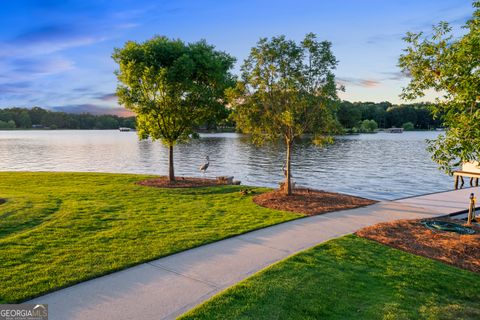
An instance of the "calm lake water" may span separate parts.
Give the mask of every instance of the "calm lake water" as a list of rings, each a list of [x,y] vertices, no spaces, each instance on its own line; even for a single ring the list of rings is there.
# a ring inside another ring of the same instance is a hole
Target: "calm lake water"
[[[452,189],[453,179],[438,170],[425,149],[426,145],[425,139],[435,138],[439,132],[406,132],[402,134],[379,133],[337,137],[336,142],[325,148],[319,148],[302,142],[295,146],[293,161],[293,179],[298,184],[318,189],[340,192],[376,199],[394,199],[402,197]],[[159,142],[139,141],[135,132],[104,131],[0,131],[0,171],[72,171],[167,174],[167,151]],[[232,175],[244,184],[275,187],[283,178],[282,167],[285,155],[282,144],[274,144],[259,148],[252,146],[244,136],[232,133],[218,134],[202,134],[200,139],[175,147],[175,174],[202,177],[199,167],[207,154],[211,160],[206,176]]]

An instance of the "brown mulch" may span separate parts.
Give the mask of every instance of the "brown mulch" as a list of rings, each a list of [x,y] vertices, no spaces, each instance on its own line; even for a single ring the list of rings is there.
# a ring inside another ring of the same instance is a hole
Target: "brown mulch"
[[[144,186],[156,187],[163,188],[183,188],[206,187],[213,186],[226,185],[225,182],[218,181],[215,179],[200,178],[188,177],[176,177],[176,180],[172,182],[165,176],[156,178],[148,179],[137,182],[137,184]]]
[[[253,198],[253,201],[258,205],[274,209],[306,214],[307,215],[316,215],[339,210],[350,209],[368,205],[376,203],[377,201],[367,199],[343,194],[300,188],[295,188],[292,195],[290,196],[285,195],[282,191],[278,190],[258,195]]]
[[[356,235],[402,250],[418,255],[430,258],[464,269],[479,273],[480,271],[480,226],[471,227],[478,232],[472,235],[463,235],[452,232],[442,231],[432,231],[420,223],[424,220],[399,220],[392,222],[381,223],[359,230]],[[464,225],[464,221],[443,218],[439,220],[444,220]]]

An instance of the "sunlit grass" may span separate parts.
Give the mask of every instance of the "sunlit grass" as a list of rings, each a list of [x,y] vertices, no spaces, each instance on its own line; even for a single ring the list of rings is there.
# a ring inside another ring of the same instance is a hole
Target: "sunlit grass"
[[[257,206],[251,200],[252,195],[244,196],[239,193],[240,186],[228,186],[192,189],[162,189],[135,185],[137,181],[147,176],[135,175],[84,173],[20,173],[0,172],[0,197],[8,200],[0,206],[0,303],[17,302],[82,281],[193,247],[263,227],[301,217],[297,214],[272,210]],[[256,187],[255,191],[266,191]]]
[[[345,319],[480,319],[480,275],[385,246],[369,240],[350,235],[330,241],[285,260],[257,274],[220,294],[186,315],[183,319]]]

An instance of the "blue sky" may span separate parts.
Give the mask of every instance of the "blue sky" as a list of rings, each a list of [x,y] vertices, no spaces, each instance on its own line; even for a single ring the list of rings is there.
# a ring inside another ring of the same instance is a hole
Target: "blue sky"
[[[238,59],[234,72],[238,72],[239,67],[259,38],[285,34],[288,38],[299,40],[308,32],[316,33],[320,40],[330,40],[339,63],[336,73],[338,81],[346,86],[346,92],[341,94],[341,98],[352,101],[388,101],[402,103],[398,96],[407,80],[400,75],[396,63],[404,45],[401,38],[408,31],[430,31],[432,25],[442,20],[452,23],[456,30],[472,15],[471,0],[295,0],[220,1],[104,0],[0,0],[0,108],[16,106],[24,107],[39,106],[51,109],[76,112],[121,113],[123,109],[117,105],[115,96],[116,80],[113,73],[116,67],[110,56],[114,47],[120,47],[128,40],[143,41],[157,34],[192,42],[203,39]]]

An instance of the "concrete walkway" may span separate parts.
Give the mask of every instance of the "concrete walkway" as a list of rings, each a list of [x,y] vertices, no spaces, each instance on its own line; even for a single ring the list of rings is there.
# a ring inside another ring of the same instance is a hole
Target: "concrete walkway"
[[[464,210],[468,207],[468,195],[474,191],[480,197],[480,188],[471,188],[392,201],[381,202],[367,207],[329,213],[288,222],[189,250],[82,283],[29,301],[29,303],[47,303],[49,307],[49,320],[86,319],[116,319],[172,319],[206,300],[217,293],[260,270],[299,251],[312,247],[324,241],[354,232],[360,228],[381,222],[395,220],[434,217]]]

